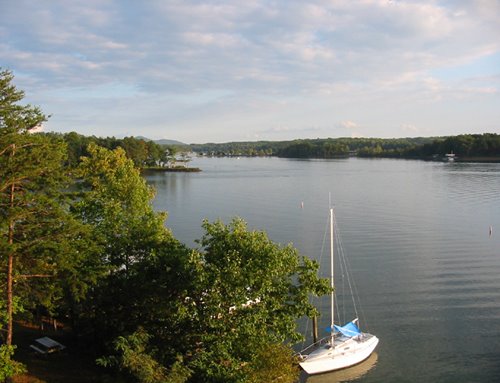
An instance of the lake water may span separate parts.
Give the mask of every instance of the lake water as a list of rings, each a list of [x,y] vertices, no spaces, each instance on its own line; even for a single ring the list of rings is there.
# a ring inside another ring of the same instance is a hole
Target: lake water
[[[304,255],[318,259],[321,252],[331,192],[345,252],[348,256],[361,301],[364,323],[381,340],[374,356],[359,366],[342,372],[310,378],[308,382],[332,382],[353,380],[363,382],[500,382],[500,164],[449,163],[380,159],[296,160],[273,158],[196,158],[190,165],[202,168],[202,173],[156,173],[147,176],[148,182],[157,188],[155,207],[169,212],[167,225],[178,239],[191,246],[196,246],[194,240],[202,236],[201,221],[220,218],[227,222],[234,216],[242,217],[252,229],[265,230],[271,239],[282,244],[291,243]],[[324,311],[320,328],[327,327],[328,313],[323,300],[319,303]]]

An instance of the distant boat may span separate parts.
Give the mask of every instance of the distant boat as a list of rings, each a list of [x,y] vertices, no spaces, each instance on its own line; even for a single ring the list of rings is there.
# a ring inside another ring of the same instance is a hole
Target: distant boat
[[[452,150],[450,153],[445,154],[445,159],[446,161],[451,162],[455,161],[456,157],[456,156],[453,152]]]
[[[299,353],[300,360],[299,364],[304,371],[311,375],[342,369],[359,364],[366,359],[372,354],[378,343],[379,339],[374,335],[362,332],[358,326],[358,318],[342,326],[335,325],[334,318],[335,296],[333,290],[334,266],[334,214],[333,209],[330,209],[330,265],[331,263],[330,281],[332,289],[330,304],[331,312],[330,335],[311,345]]]

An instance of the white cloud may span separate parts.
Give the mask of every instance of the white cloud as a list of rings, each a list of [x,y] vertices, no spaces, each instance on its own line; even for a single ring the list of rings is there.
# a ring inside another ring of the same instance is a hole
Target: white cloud
[[[351,130],[359,128],[358,127],[358,126],[355,122],[347,120],[348,121],[341,121],[339,124],[342,128],[351,129]]]
[[[6,2],[0,14],[0,56],[4,65],[14,71],[20,82],[36,87],[25,91],[37,94],[33,101],[48,107],[47,113],[55,113],[49,125],[55,129],[68,128],[57,116],[69,114],[74,116],[101,108],[105,96],[112,106],[116,88],[124,89],[119,99],[129,106],[119,111],[125,115],[121,126],[141,118],[131,117],[133,113],[147,113],[152,120],[150,130],[170,112],[174,117],[169,120],[183,128],[179,136],[209,125],[221,140],[230,135],[233,139],[257,132],[260,136],[320,134],[328,135],[332,120],[340,121],[335,128],[353,133],[386,135],[399,134],[408,120],[415,121],[413,126],[424,126],[425,109],[432,105],[447,105],[455,100],[481,104],[486,126],[500,118],[498,108],[500,83],[497,69],[500,65],[500,2],[492,0],[444,2],[383,0],[341,1],[299,1],[275,2],[260,0],[236,3],[227,1],[218,2],[180,1],[123,2],[116,0],[89,0],[85,2],[47,1],[32,2],[20,0],[15,3]],[[81,105],[73,105],[52,96],[55,88],[77,93]],[[113,113],[100,113],[95,124],[113,126]],[[75,116],[75,128],[87,129],[90,120],[82,115],[80,126]],[[267,130],[262,127],[287,126],[287,131]],[[86,95],[85,109],[81,109],[82,95]],[[98,89],[104,96],[98,97],[91,89]],[[482,68],[489,59],[489,69]]]
[[[419,130],[415,125],[411,124],[402,124],[400,127],[402,131],[407,133],[410,134],[418,134],[419,132]]]

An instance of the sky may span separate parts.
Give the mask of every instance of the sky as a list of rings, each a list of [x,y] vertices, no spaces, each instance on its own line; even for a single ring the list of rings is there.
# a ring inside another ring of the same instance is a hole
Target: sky
[[[327,0],[320,1],[274,0],[207,1],[133,0],[0,0],[0,67],[13,71],[15,85],[26,92],[24,102],[39,106],[51,118],[42,126],[45,131],[68,132],[100,136],[143,136],[153,139],[171,139],[192,143],[338,137],[423,137],[481,133],[500,133],[500,0],[405,1],[401,0]]]

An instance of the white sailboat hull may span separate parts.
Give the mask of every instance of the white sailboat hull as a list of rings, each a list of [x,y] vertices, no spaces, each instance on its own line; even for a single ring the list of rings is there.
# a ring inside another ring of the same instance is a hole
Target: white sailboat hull
[[[377,346],[379,340],[376,336],[369,334],[363,334],[359,339],[353,338],[344,338],[336,339],[334,349],[329,343],[316,349],[309,354],[303,357],[303,361],[298,364],[310,375],[324,373],[349,367],[357,364],[363,361],[369,357]]]

